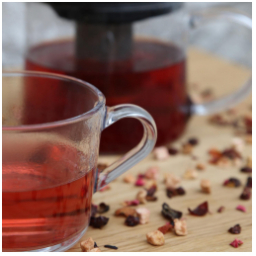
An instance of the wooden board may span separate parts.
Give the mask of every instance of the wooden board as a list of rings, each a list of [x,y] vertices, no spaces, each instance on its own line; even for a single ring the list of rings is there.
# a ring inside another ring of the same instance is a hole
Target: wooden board
[[[95,240],[102,251],[113,251],[102,246],[108,244],[117,246],[119,251],[125,252],[134,251],[168,251],[172,252],[177,251],[252,251],[252,201],[243,201],[238,198],[243,188],[228,188],[221,186],[224,180],[231,177],[238,177],[244,184],[248,176],[240,172],[238,167],[221,168],[207,164],[207,169],[199,173],[199,177],[194,180],[182,180],[182,185],[186,191],[186,195],[176,197],[171,199],[167,198],[163,182],[163,174],[169,172],[181,177],[187,168],[193,168],[197,162],[207,163],[208,159],[207,151],[212,147],[223,149],[229,147],[234,136],[231,128],[222,128],[211,125],[207,122],[208,117],[192,117],[184,134],[174,145],[178,146],[189,137],[197,137],[200,142],[192,154],[198,157],[198,161],[192,160],[190,156],[180,154],[161,162],[154,160],[151,155],[129,171],[129,173],[136,174],[143,172],[150,166],[159,166],[161,170],[161,177],[158,183],[159,188],[156,194],[158,198],[158,202],[150,202],[145,205],[151,212],[150,223],[133,227],[124,226],[124,217],[114,217],[115,210],[121,207],[122,201],[134,199],[139,188],[133,185],[123,183],[122,177],[111,183],[111,190],[94,194],[93,199],[96,204],[104,202],[110,205],[110,211],[104,215],[110,218],[108,224],[101,230],[90,227],[82,239],[91,237]],[[226,93],[240,86],[249,76],[249,70],[227,62],[194,49],[189,51],[188,71],[189,83],[196,83],[205,88],[213,87],[217,95]],[[167,202],[172,208],[182,211],[187,220],[188,230],[188,236],[179,237],[170,232],[165,235],[165,245],[159,247],[148,244],[146,240],[146,233],[152,231],[165,224],[166,220],[160,214],[162,202]],[[188,207],[194,208],[207,199],[211,213],[203,217],[195,217],[188,214]],[[203,177],[209,179],[212,184],[212,193],[209,195],[200,193],[200,181]],[[240,235],[234,235],[227,232],[230,227],[239,223],[243,229]],[[240,247],[235,249],[228,244],[236,238],[240,239],[245,243]],[[119,156],[102,156],[98,161],[111,163]],[[239,107],[240,111],[247,111],[251,100],[250,96]],[[243,204],[248,209],[246,213],[235,210],[237,204]],[[246,145],[243,156],[251,156],[251,145]],[[68,250],[69,252],[81,251],[78,242],[74,247]],[[217,213],[217,209],[221,206],[227,207],[223,213]]]

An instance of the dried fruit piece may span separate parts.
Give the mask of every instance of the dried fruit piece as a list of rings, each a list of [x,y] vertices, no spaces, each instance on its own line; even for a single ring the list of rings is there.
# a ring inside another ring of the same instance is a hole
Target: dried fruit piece
[[[157,147],[153,150],[153,154],[156,160],[165,160],[169,158],[169,153],[167,147],[161,146],[163,147]]]
[[[246,210],[245,206],[241,205],[239,205],[235,208],[238,210],[244,212],[246,212]]]
[[[176,155],[178,152],[178,150],[174,148],[169,148],[168,151],[170,155]]]
[[[173,188],[167,188],[167,197],[172,198],[174,196],[180,195],[184,195],[186,193],[184,189],[181,187],[179,187],[175,189]]]
[[[145,185],[144,188],[148,190],[149,189],[154,186],[157,188],[157,184],[156,180],[147,180]]]
[[[92,216],[90,220],[90,226],[94,227],[95,228],[101,228],[107,224],[109,219],[109,218],[102,216],[96,217]]]
[[[193,146],[197,145],[198,143],[198,139],[196,138],[190,138],[188,141],[189,144]]]
[[[184,173],[183,177],[186,179],[193,179],[197,178],[198,174],[199,173],[195,170],[193,169],[189,169]]]
[[[92,238],[90,238],[92,237],[88,238],[85,240],[81,241],[80,246],[82,250],[82,252],[88,252],[93,249],[94,249],[94,242]]]
[[[135,226],[139,224],[140,222],[140,221],[139,217],[133,216],[131,215],[127,217],[125,221],[125,224],[128,226]]]
[[[140,178],[139,177],[135,183],[135,186],[144,186],[145,184],[145,183],[144,179]]]
[[[222,205],[217,211],[217,212],[222,213],[225,209],[224,205],[223,207]]]
[[[241,226],[238,224],[236,224],[236,225],[232,227],[227,231],[233,234],[240,234],[241,232]]]
[[[240,169],[241,172],[248,173],[252,173],[252,168],[248,167],[244,167]]]
[[[158,230],[164,234],[165,234],[169,231],[172,230],[173,226],[170,222],[168,222],[163,226],[159,227]]]
[[[229,244],[235,248],[237,248],[243,244],[244,243],[240,240],[236,238],[236,239],[232,242]]]
[[[117,250],[118,248],[118,247],[111,245],[104,245],[105,248],[113,249]]]
[[[88,252],[101,252],[101,250],[97,247],[98,248],[94,248]]]
[[[158,230],[156,230],[151,232],[150,232],[146,234],[146,236],[148,243],[153,244],[151,245],[159,246],[164,244],[165,242],[164,236],[163,233]]]
[[[146,200],[149,201],[156,201],[157,199],[156,195],[155,197],[154,195],[156,191],[157,188],[156,185],[154,185],[150,187],[147,191]]]
[[[174,230],[176,235],[183,236],[187,235],[187,225],[185,219],[174,219]]]
[[[109,205],[107,205],[103,202],[99,204],[97,211],[97,213],[101,214],[106,212],[109,211],[110,208]]]
[[[184,154],[188,154],[192,153],[193,147],[190,143],[186,143],[182,145],[181,153],[182,152]]]
[[[231,187],[237,187],[241,186],[241,184],[240,180],[239,180],[236,178],[231,178],[226,180],[225,180],[223,184],[224,186]]]
[[[200,163],[199,162],[196,166],[196,169],[199,170],[205,170],[205,168],[206,168],[204,164]]]
[[[179,185],[181,181],[181,179],[170,173],[166,173],[168,174],[165,174],[165,186],[168,188],[177,188],[178,184]]]
[[[140,203],[145,204],[146,202],[147,191],[145,189],[141,189],[143,190],[140,190],[137,194],[136,198]]]
[[[252,177],[248,177],[247,180],[246,187],[251,188],[252,188]]]
[[[151,167],[148,169],[146,171],[144,175],[145,178],[150,179],[157,180],[159,176],[159,167],[155,166],[156,167]]]
[[[207,194],[211,193],[211,185],[209,180],[203,179],[202,181],[201,179],[200,187],[201,185],[202,192],[207,193],[209,193]]]
[[[136,179],[132,174],[129,174],[125,175],[125,176],[123,180],[124,182],[133,184],[134,182],[135,184]]]
[[[245,200],[249,200],[251,197],[251,193],[252,195],[251,190],[249,187],[245,187],[241,195],[240,194],[240,199]]]
[[[169,207],[169,205],[165,203],[164,202],[162,206],[162,210],[161,212],[163,216],[169,220],[172,225],[175,225],[173,224],[174,219],[180,219],[182,216],[182,212],[175,210]]]
[[[135,200],[127,201],[125,201],[123,205],[128,206],[136,206],[140,204],[140,201],[136,199]]]
[[[188,210],[191,215],[198,216],[203,216],[208,213],[208,202],[206,201],[204,202],[198,206],[193,210],[192,211],[189,207]]]
[[[145,224],[149,222],[150,212],[147,208],[137,208],[136,210],[137,216],[138,214],[140,224]]]
[[[127,217],[132,215],[135,216],[136,216],[136,212],[135,209],[128,207],[124,207],[122,208],[121,208],[115,211],[115,215],[118,216],[123,216]]]

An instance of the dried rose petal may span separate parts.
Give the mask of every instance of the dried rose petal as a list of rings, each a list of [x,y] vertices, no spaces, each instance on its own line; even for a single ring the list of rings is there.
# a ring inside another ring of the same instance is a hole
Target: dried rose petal
[[[96,217],[92,216],[90,220],[90,226],[93,226],[95,228],[101,228],[107,224],[109,219],[109,218],[102,216]]]
[[[178,150],[174,148],[169,148],[168,151],[170,155],[176,155],[178,152]]]
[[[246,210],[245,206],[241,205],[239,205],[235,208],[238,210],[244,212],[246,212]]]
[[[252,177],[248,177],[246,185],[246,187],[251,188],[252,188]]]
[[[246,173],[252,173],[252,168],[248,167],[244,167],[240,169],[241,172]]]
[[[216,211],[220,213],[221,213],[226,209],[224,208],[226,207],[223,206],[219,207],[220,208]]]
[[[99,204],[97,211],[99,214],[105,213],[105,212],[109,211],[110,208],[109,205],[107,205],[103,202]]]
[[[249,187],[245,187],[241,195],[240,194],[240,199],[245,200],[249,200],[251,197],[251,193],[252,195],[251,190]]]
[[[135,226],[139,224],[140,222],[140,221],[139,217],[133,216],[131,215],[127,217],[125,221],[125,224],[128,226]]]
[[[124,205],[129,206],[136,206],[140,204],[140,201],[137,199],[136,199],[129,201],[125,201]]]
[[[197,145],[198,143],[198,139],[196,138],[190,138],[188,141],[189,144],[193,146]]]
[[[182,212],[175,210],[169,207],[169,205],[165,203],[164,202],[162,206],[162,210],[161,212],[163,216],[169,220],[170,220],[170,223],[174,226],[173,222],[175,218],[176,219],[180,219],[182,216]]]
[[[233,234],[240,234],[241,232],[241,226],[238,224],[236,224],[236,225],[232,227],[227,231]]]
[[[159,227],[158,230],[164,234],[165,234],[169,231],[172,230],[173,226],[170,222],[168,222],[163,226]]]
[[[95,216],[96,215],[98,206],[93,204],[91,204],[91,216]]]
[[[237,239],[234,240],[234,241],[229,244],[235,248],[237,248],[243,244],[243,242],[241,240]]]
[[[145,185],[145,181],[141,178],[138,178],[136,182],[135,181],[135,186],[144,186]]]
[[[241,182],[236,178],[231,178],[226,180],[225,180],[223,184],[224,186],[231,187],[237,187],[241,186]]]
[[[195,208],[194,210],[191,210],[189,207],[188,210],[191,215],[198,216],[203,216],[208,213],[208,203],[207,201],[206,201]]]

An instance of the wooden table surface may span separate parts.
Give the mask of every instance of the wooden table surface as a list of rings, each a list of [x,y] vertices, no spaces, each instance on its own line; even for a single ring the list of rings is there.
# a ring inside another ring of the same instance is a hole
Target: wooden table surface
[[[186,189],[186,195],[172,198],[167,198],[163,181],[163,173],[172,173],[181,177],[187,168],[194,168],[197,162],[207,163],[209,159],[207,152],[212,147],[223,149],[229,147],[235,131],[228,127],[217,127],[208,123],[208,117],[193,116],[190,120],[186,130],[182,137],[172,145],[179,147],[188,138],[193,136],[199,138],[199,145],[194,148],[193,155],[197,156],[199,160],[193,160],[191,156],[179,154],[171,157],[165,161],[155,161],[151,155],[127,172],[134,174],[143,173],[149,166],[160,166],[161,173],[156,194],[158,201],[154,202],[148,202],[145,206],[151,211],[150,222],[144,225],[138,225],[134,227],[128,227],[124,225],[125,217],[114,217],[115,210],[121,207],[122,201],[134,199],[139,188],[131,184],[127,184],[122,181],[123,176],[112,182],[110,190],[94,194],[93,199],[94,203],[104,202],[110,205],[110,211],[102,215],[110,218],[108,224],[100,230],[89,227],[82,240],[91,236],[95,240],[102,251],[115,251],[102,246],[108,244],[117,246],[119,251],[125,252],[134,251],[218,251],[252,251],[252,201],[239,200],[239,196],[242,191],[242,187],[236,188],[229,188],[221,186],[224,180],[231,177],[238,177],[244,185],[248,175],[240,172],[238,167],[232,167],[222,168],[207,164],[206,170],[199,172],[199,177],[194,180],[182,180],[181,185]],[[242,67],[224,61],[208,54],[193,49],[189,51],[188,72],[189,84],[196,83],[202,88],[214,88],[214,94],[219,95],[232,91],[248,78],[250,71]],[[188,236],[177,236],[172,232],[165,234],[165,244],[161,246],[154,246],[147,243],[145,234],[165,224],[166,220],[160,215],[162,202],[168,203],[172,208],[182,211],[188,226]],[[194,208],[207,199],[211,213],[203,217],[189,216],[187,208]],[[210,179],[212,186],[212,194],[203,194],[200,190],[200,182],[202,178]],[[239,112],[249,113],[248,107],[251,102],[251,96],[239,105]],[[234,235],[227,232],[230,227],[239,223],[243,229],[239,235]],[[99,162],[112,163],[119,156],[101,156]],[[236,238],[240,239],[245,243],[238,248],[233,248],[228,244]],[[244,157],[251,156],[252,152],[251,145],[246,144],[243,154]],[[235,210],[238,204],[244,205],[247,209],[246,213]],[[70,252],[81,251],[78,243],[69,250]],[[226,210],[222,213],[217,213],[217,209],[221,206],[225,206]]]

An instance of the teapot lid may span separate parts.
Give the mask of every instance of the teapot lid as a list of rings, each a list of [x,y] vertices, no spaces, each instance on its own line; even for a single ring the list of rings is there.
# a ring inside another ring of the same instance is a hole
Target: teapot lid
[[[139,3],[133,2],[127,2],[123,3],[117,2],[84,2],[80,3],[66,2],[44,2],[53,8],[59,16],[68,19],[75,20],[79,22],[94,23],[116,24],[125,23],[131,23],[131,22],[155,16],[172,12],[180,8],[184,4],[181,2],[150,2],[146,3],[140,2]]]

